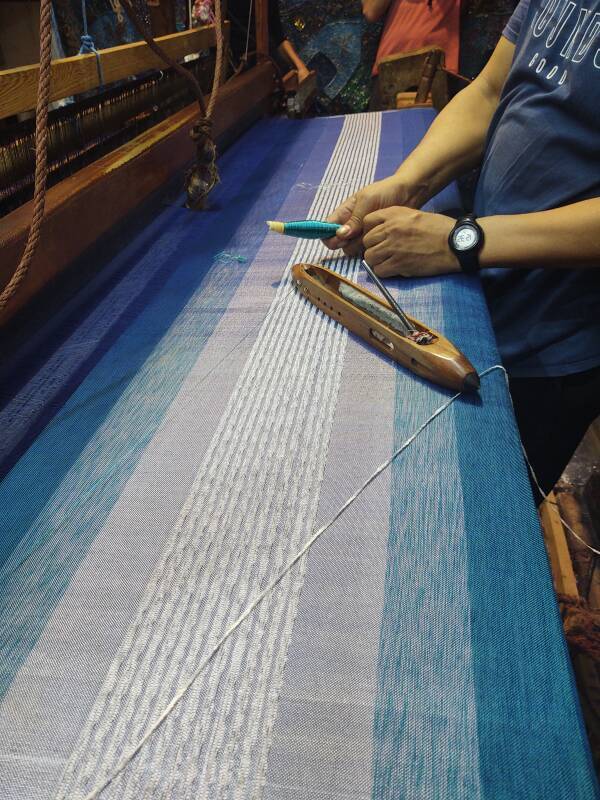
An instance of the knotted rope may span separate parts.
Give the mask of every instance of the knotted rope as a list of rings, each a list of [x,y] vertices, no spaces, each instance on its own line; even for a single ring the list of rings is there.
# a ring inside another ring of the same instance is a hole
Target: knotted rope
[[[223,41],[222,28],[221,5],[221,0],[214,0],[214,19],[216,38],[216,57],[211,94],[206,112],[206,116],[210,118],[214,109],[221,79],[223,56]]]
[[[209,193],[219,180],[216,164],[216,150],[211,133],[211,117],[216,100],[221,77],[223,57],[223,42],[221,8],[220,0],[215,0],[215,29],[217,53],[211,95],[207,106],[200,84],[194,75],[166,53],[155,41],[138,15],[131,0],[121,0],[134,26],[153,52],[189,82],[194,92],[199,105],[202,119],[190,130],[190,135],[196,146],[196,162],[186,175],[187,208],[202,208]]]
[[[95,54],[96,58],[99,81],[101,87],[104,85],[103,72],[99,53],[95,46],[94,40],[88,32],[87,14],[86,5],[86,0],[82,0],[82,10],[83,34],[81,37],[81,46],[79,51],[79,55]]]
[[[50,94],[52,32],[51,27],[51,0],[40,0],[40,45],[39,78],[36,111],[35,150],[35,171],[32,219],[23,255],[12,277],[0,295],[0,312],[6,307],[25,278],[38,245],[46,198],[46,184],[48,172],[47,160],[48,142],[48,110]]]

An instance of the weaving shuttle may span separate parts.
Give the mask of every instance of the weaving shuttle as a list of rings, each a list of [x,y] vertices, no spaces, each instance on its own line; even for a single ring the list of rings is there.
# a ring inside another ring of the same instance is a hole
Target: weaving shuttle
[[[421,377],[455,391],[473,391],[479,389],[479,378],[475,369],[466,356],[441,334],[412,317],[407,317],[413,329],[409,334],[403,330],[389,304],[361,286],[322,266],[299,263],[292,266],[292,274],[295,286],[308,300],[330,317],[343,325],[372,346]]]

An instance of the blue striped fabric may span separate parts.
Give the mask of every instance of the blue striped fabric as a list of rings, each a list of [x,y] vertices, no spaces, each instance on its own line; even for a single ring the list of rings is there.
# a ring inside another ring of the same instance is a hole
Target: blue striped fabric
[[[505,382],[499,371],[484,377],[479,397],[457,399],[352,505],[235,633],[129,765],[111,781],[116,767],[235,618],[310,536],[449,395],[375,353],[292,292],[288,264],[330,256],[320,244],[266,234],[265,219],[324,218],[332,206],[363,183],[391,173],[425,133],[433,113],[417,109],[344,118],[262,121],[220,159],[222,181],[203,215],[168,205],[143,224],[86,289],[12,358],[0,415],[1,509],[4,525],[0,547],[0,797],[10,800],[80,800],[107,778],[102,800],[149,798],[220,800],[442,800],[587,800],[598,796],[546,560]],[[456,277],[389,283],[403,306],[451,338],[481,371],[499,361],[478,280]],[[431,202],[434,210],[458,206],[458,195],[452,187]],[[332,266],[356,278],[358,264],[335,256]]]
[[[0,661],[0,697],[5,693],[16,671],[31,648],[98,530],[102,525],[179,388],[221,318],[264,237],[264,219],[276,215],[288,190],[301,171],[306,183],[320,178],[338,134],[341,122],[333,120],[323,128],[289,126],[285,121],[259,125],[222,159],[223,180],[211,198],[215,209],[226,205],[229,214],[216,226],[210,212],[200,216],[179,208],[168,208],[139,236],[149,247],[143,252],[135,241],[118,272],[128,275],[137,270],[117,316],[87,359],[88,374],[74,390],[69,378],[74,373],[81,379],[81,365],[77,330],[69,339],[59,366],[59,380],[71,388],[70,396],[63,395],[60,384],[52,405],[53,416],[0,485],[0,506],[3,510],[4,527],[0,550],[0,623],[2,650]],[[14,403],[2,422],[8,431],[38,410],[37,393],[45,389],[42,378],[28,388],[29,407]],[[31,574],[31,561],[35,561],[36,586],[21,597],[22,584]],[[98,332],[86,330],[85,339],[98,336]],[[310,201],[311,193],[304,193],[304,204]],[[245,181],[240,193],[240,175]]]

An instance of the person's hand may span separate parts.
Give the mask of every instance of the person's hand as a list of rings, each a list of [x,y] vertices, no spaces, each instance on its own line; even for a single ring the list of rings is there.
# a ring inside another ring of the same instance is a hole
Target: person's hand
[[[448,243],[448,237],[455,223],[454,219],[448,216],[395,206],[370,213],[365,216],[363,222],[364,231],[363,240],[365,250],[364,257],[367,262],[380,277],[400,276],[405,277],[421,277],[461,271],[459,263]]]
[[[396,176],[392,176],[369,185],[347,199],[328,217],[326,221],[338,223],[342,226],[335,236],[325,241],[326,246],[332,249],[343,248],[346,255],[353,256],[359,255],[363,249],[363,219],[369,213],[392,206],[405,205],[410,205],[409,191],[403,182]]]

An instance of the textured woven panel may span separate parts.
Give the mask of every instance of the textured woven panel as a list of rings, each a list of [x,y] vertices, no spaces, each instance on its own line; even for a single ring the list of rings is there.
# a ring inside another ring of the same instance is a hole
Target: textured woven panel
[[[223,183],[208,216],[169,207],[112,264],[87,309],[66,309],[63,338],[29,373],[1,414],[14,429],[1,454],[10,470],[0,486],[1,508],[11,510],[3,554],[0,734],[0,795],[11,800],[81,799],[116,767],[243,608],[388,456],[449,396],[365,347],[292,292],[287,264],[326,256],[321,244],[265,235],[264,219],[321,216],[357,186],[391,172],[422,136],[432,118],[427,110],[294,122],[261,123],[222,160]],[[597,792],[504,378],[497,372],[484,378],[480,400],[457,400],[361,495],[226,643],[179,704],[124,771],[101,794],[102,798],[337,800],[341,798],[416,799],[593,798]],[[473,278],[391,282],[402,304],[455,341],[482,371],[498,360],[481,291]],[[458,204],[452,189],[434,200],[433,209]],[[338,258],[334,267],[355,277],[357,264]]]

